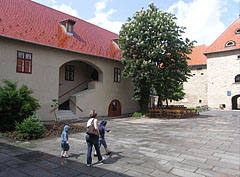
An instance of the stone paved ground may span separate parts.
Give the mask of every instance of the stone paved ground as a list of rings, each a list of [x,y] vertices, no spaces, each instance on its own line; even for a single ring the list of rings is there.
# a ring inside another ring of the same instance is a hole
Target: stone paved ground
[[[67,159],[60,159],[59,154],[60,138],[55,137],[21,143],[17,142],[11,142],[3,138],[0,139],[0,176],[7,177],[23,177],[28,176],[45,177],[66,176],[70,177],[75,176],[83,177],[92,176],[116,177],[120,176],[175,177],[173,176],[194,177],[212,176],[223,177],[240,176],[240,111],[208,111],[202,113],[199,117],[187,119],[133,119],[129,118],[109,120],[108,125],[112,131],[106,134],[106,139],[110,149],[114,152],[109,156],[103,155],[106,159],[104,164],[94,163],[92,167],[86,167],[86,153],[87,149],[84,133],[73,134],[69,136],[71,149],[70,150],[71,157]],[[93,162],[97,162],[96,157]]]

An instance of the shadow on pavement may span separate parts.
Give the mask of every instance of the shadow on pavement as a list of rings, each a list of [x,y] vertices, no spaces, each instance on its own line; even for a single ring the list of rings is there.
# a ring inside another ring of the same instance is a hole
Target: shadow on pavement
[[[47,153],[39,151],[35,151],[15,146],[3,143],[0,143],[0,177],[30,177],[28,176],[36,177],[51,177],[60,176],[67,177],[65,176],[72,177],[85,177],[89,176],[100,177],[100,176],[107,177],[131,177],[128,175],[126,175],[119,172],[121,168],[118,168],[118,172],[114,171],[114,167],[117,165],[112,165],[110,170],[99,166],[106,166],[112,164],[118,161],[121,157],[120,152],[114,152],[105,160],[103,164],[97,164],[90,167],[86,167],[86,164],[66,158],[60,158],[57,156]],[[74,159],[78,159],[78,157],[84,154],[80,153],[81,154],[70,154]]]

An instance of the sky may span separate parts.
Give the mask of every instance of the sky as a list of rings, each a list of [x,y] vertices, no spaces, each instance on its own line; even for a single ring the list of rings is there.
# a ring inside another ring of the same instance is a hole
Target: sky
[[[226,28],[230,26],[240,15],[240,0],[32,0],[46,6],[50,7],[81,19],[118,34],[123,23],[126,23],[128,17],[132,17],[135,12],[141,10],[141,8],[147,9],[149,4],[153,3],[161,10],[175,14],[177,18],[177,24],[180,26],[186,27],[183,37],[187,37],[191,40],[196,40],[198,45],[204,44],[208,46],[212,44],[216,40],[218,36],[222,34]]]

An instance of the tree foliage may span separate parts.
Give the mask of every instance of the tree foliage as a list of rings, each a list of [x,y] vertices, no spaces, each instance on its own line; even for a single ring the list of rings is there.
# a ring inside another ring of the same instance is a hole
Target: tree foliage
[[[22,85],[18,90],[17,87],[17,83],[12,82],[7,80],[2,81],[5,85],[1,87],[0,88],[0,118],[1,122],[0,127],[0,131],[5,130],[14,130],[15,128],[15,122],[21,122],[26,118],[32,115],[40,106],[37,99],[30,95],[34,92],[25,85]]]
[[[134,14],[132,18],[129,17],[127,22],[122,25],[119,36],[119,43],[122,53],[122,62],[125,66],[122,73],[124,77],[131,78],[135,86],[135,89],[133,98],[139,101],[141,112],[146,113],[148,107],[150,91],[154,88],[160,96],[165,100],[170,99],[174,100],[180,98],[174,97],[174,91],[180,91],[181,85],[190,75],[190,71],[187,64],[188,54],[190,54],[194,43],[187,39],[182,39],[181,34],[184,33],[184,28],[177,25],[175,15],[166,12],[160,11],[158,9],[154,4],[150,4],[147,10],[142,9]]]

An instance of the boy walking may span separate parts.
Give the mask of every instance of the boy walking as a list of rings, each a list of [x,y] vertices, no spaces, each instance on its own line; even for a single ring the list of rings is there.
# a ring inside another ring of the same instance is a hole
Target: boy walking
[[[61,158],[65,158],[69,157],[68,153],[69,149],[68,134],[68,130],[69,132],[70,128],[67,124],[66,126],[65,124],[64,129],[61,136]]]
[[[99,142],[99,150],[102,144],[103,145],[105,149],[106,155],[110,155],[111,153],[112,152],[107,149],[107,144],[105,140],[105,131],[108,132],[110,132],[110,129],[106,128],[107,122],[106,120],[102,120],[99,126],[99,131],[100,135]]]

